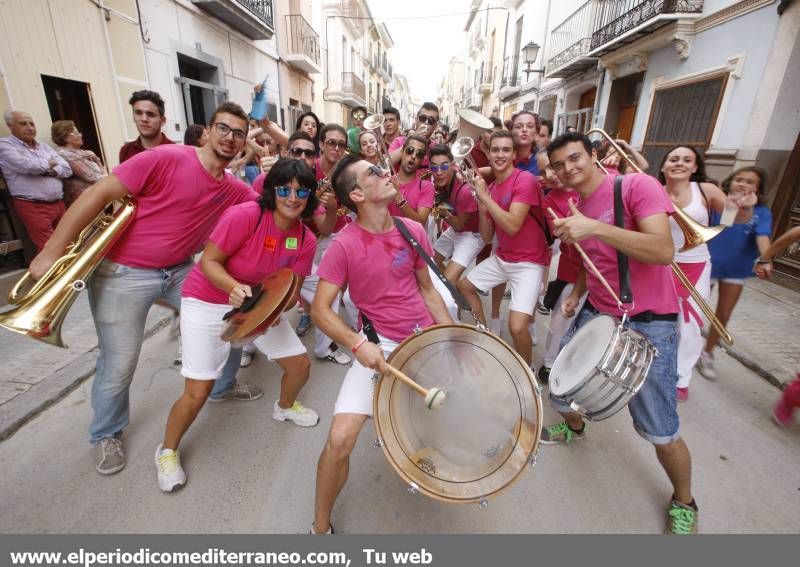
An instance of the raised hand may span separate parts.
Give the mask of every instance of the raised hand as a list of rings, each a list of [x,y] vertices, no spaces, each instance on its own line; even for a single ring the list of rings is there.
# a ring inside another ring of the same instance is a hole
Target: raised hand
[[[554,219],[553,223],[554,227],[554,234],[563,242],[567,244],[572,244],[580,241],[595,234],[598,221],[589,218],[585,216],[578,210],[573,201],[569,200],[569,204],[572,215],[561,219]]]

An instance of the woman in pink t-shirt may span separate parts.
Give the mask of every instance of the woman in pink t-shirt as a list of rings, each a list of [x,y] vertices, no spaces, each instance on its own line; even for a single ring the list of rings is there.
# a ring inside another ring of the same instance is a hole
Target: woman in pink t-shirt
[[[224,327],[223,316],[232,306],[238,308],[252,293],[251,287],[281,268],[290,268],[302,279],[310,273],[316,245],[315,236],[300,220],[310,217],[317,205],[314,174],[303,161],[282,158],[271,169],[264,181],[264,190],[260,201],[234,206],[224,212],[208,241],[201,260],[187,277],[182,289],[181,314],[181,330],[183,345],[182,374],[185,378],[185,391],[172,407],[167,422],[163,443],[158,446],[155,457],[160,490],[168,492],[185,484],[186,476],[181,466],[177,448],[181,439],[207,400],[215,380],[221,376],[230,351],[230,344],[219,338]],[[303,406],[296,398],[308,378],[310,362],[305,348],[286,319],[280,319],[265,334],[254,340],[255,346],[283,368],[280,398],[274,403],[273,418],[280,421],[290,420],[300,426],[314,426],[319,420],[317,413]]]

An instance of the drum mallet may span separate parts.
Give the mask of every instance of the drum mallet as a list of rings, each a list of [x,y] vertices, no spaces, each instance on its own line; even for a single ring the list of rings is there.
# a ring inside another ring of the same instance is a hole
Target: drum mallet
[[[438,387],[434,387],[426,389],[404,373],[391,365],[387,364],[387,367],[391,374],[424,397],[425,403],[428,409],[436,410],[441,408],[445,402],[446,394],[444,390]]]

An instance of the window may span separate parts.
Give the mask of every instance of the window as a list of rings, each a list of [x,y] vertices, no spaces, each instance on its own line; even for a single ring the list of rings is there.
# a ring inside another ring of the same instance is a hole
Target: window
[[[182,87],[186,125],[195,124],[208,125],[215,108],[227,99],[227,90],[219,84],[219,71],[218,66],[178,53],[177,57],[178,61],[179,75],[176,80]]]
[[[651,165],[650,173],[654,173],[667,150],[674,145],[683,144],[694,148],[702,153],[707,149],[711,139],[727,81],[728,72],[713,77],[690,83],[656,90],[645,136],[642,153]]]

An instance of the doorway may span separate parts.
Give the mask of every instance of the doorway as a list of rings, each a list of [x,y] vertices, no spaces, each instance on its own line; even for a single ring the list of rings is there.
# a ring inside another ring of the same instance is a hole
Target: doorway
[[[72,120],[83,136],[83,147],[94,152],[106,164],[94,109],[90,84],[53,76],[41,75],[42,82],[52,122],[60,120]]]

